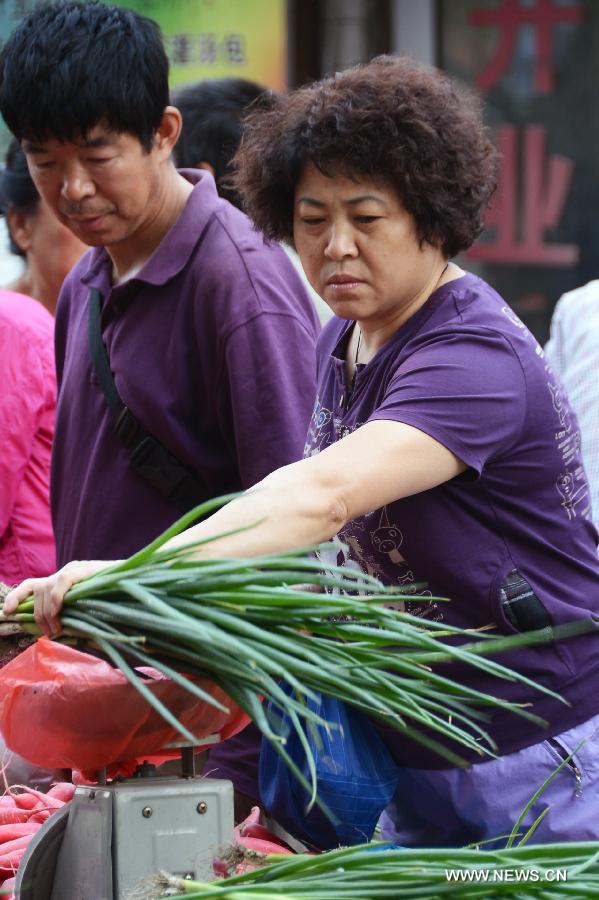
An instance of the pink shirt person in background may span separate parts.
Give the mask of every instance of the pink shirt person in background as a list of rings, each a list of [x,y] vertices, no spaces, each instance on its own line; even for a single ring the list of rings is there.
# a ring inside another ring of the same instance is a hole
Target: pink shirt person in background
[[[18,142],[14,139],[9,146],[0,180],[0,210],[5,217],[10,251],[23,259],[23,269],[16,279],[0,291],[0,580],[12,585],[28,575],[50,573],[55,567],[55,551],[49,502],[50,462],[56,399],[54,348],[54,314],[59,291],[65,276],[86,248],[53,214],[42,201],[29,174],[26,160]],[[7,750],[0,735],[0,759],[4,784],[27,784],[46,791],[51,783],[66,777],[63,771],[39,769]]]
[[[56,396],[53,342],[54,320],[41,304],[27,296],[4,290],[0,295],[0,580],[10,584],[17,583],[25,577],[48,574],[55,569],[55,553],[49,506],[49,476]]]
[[[54,350],[54,314],[58,294],[64,278],[86,248],[52,213],[43,203],[30,177],[25,157],[17,141],[13,140],[9,146],[0,179],[0,212],[5,216],[11,253],[22,257],[24,265],[21,274],[0,293],[0,581],[10,584],[18,582],[24,577],[48,574],[56,567],[49,502],[50,457],[56,398]]]

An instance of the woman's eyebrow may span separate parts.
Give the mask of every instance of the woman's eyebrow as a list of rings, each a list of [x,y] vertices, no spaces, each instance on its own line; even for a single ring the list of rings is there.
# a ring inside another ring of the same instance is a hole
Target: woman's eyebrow
[[[303,203],[319,207],[324,207],[326,204],[322,201],[306,196],[302,196],[297,199],[297,205]]]
[[[363,202],[373,201],[381,205],[385,205],[385,201],[381,198],[374,195],[370,195],[366,194],[351,198],[343,202],[347,205],[356,205]],[[314,206],[321,207],[326,206],[326,203],[310,197],[304,196],[298,198],[297,204],[304,203]]]
[[[348,205],[356,205],[362,202],[373,201],[382,205],[385,205],[385,201],[380,197],[373,195],[366,194],[351,198],[344,202]]]

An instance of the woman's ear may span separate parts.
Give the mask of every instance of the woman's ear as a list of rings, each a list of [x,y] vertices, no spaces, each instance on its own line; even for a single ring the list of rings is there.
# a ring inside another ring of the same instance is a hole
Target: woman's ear
[[[170,155],[179,137],[182,126],[182,119],[180,111],[176,108],[172,106],[167,106],[164,111],[161,123],[156,133],[154,147],[159,153],[161,157],[167,159]]]
[[[31,215],[11,208],[6,212],[6,222],[11,238],[24,254],[31,250],[32,240]]]

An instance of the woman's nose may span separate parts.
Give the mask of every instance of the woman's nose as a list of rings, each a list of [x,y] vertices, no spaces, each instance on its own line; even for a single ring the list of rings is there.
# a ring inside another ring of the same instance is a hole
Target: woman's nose
[[[340,260],[349,257],[355,257],[358,253],[352,227],[349,223],[336,224],[332,226],[324,252],[327,257],[333,260]]]

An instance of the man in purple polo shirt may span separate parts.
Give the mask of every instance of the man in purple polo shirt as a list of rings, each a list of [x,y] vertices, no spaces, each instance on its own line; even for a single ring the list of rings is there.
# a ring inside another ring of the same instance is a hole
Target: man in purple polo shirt
[[[242,213],[217,196],[212,176],[193,170],[177,172],[170,158],[182,125],[179,111],[168,104],[168,63],[157,24],[128,10],[93,2],[47,5],[33,11],[13,33],[3,51],[0,76],[0,108],[7,123],[22,144],[37,190],[62,222],[92,248],[66,279],[59,303],[56,327],[56,354],[60,389],[52,474],[52,507],[59,565],[75,558],[125,556],[145,545],[179,516],[181,506],[143,479],[130,462],[130,452],[117,433],[92,360],[88,341],[89,297],[93,288],[101,297],[100,329],[119,396],[143,427],[200,480],[209,498],[250,487],[275,469],[301,457],[315,389],[315,341],[319,322],[296,272],[278,245],[267,245]]]
[[[300,458],[314,393],[317,320],[297,275],[278,246],[266,244],[243,214],[218,197],[210,174],[175,169],[170,154],[181,130],[181,114],[168,103],[168,63],[157,24],[132,12],[96,2],[85,4],[67,2],[37,8],[12,34],[1,58],[0,108],[5,119],[22,144],[37,188],[61,221],[92,248],[65,280],[57,313],[56,342],[60,397],[53,465],[53,510],[60,563],[80,556],[126,555],[145,544],[178,516],[178,507],[141,477],[130,464],[128,451],[116,434],[88,345],[89,294],[93,288],[101,295],[101,332],[119,396],[144,427],[204,482],[209,497],[250,487],[279,465]]]

